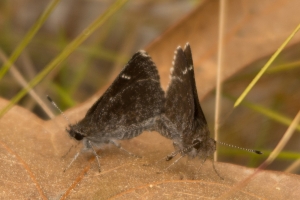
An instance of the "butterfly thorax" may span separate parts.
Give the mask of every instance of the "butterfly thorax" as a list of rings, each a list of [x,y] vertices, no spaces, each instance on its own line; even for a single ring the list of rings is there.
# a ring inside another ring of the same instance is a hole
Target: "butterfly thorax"
[[[158,132],[164,136],[165,137],[170,139],[175,140],[178,138],[179,134],[175,124],[171,122],[171,120],[167,117],[165,113],[161,114],[159,117],[156,121],[156,126],[154,126],[154,130]]]

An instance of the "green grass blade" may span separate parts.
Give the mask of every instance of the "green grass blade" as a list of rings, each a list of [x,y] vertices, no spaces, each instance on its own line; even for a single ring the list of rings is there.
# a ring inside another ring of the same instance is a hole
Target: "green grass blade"
[[[275,112],[272,110],[262,106],[248,102],[243,102],[242,104],[251,109],[255,111],[268,117],[273,120],[285,125],[289,126],[291,123],[292,121],[293,120],[287,117],[282,115],[282,114]],[[300,125],[297,125],[296,128],[297,131],[300,131]]]
[[[76,105],[76,103],[70,95],[69,95],[68,91],[64,90],[64,88],[63,88],[59,85],[55,84],[51,84],[51,86],[54,90],[57,95],[58,93],[58,95],[60,98],[64,103],[64,107],[60,107],[60,109],[64,110],[65,105],[66,106],[71,107],[75,105]]]
[[[262,106],[248,102],[249,101],[243,101],[241,104],[265,116],[266,116],[275,121],[288,126],[292,123],[292,119],[285,116],[279,113],[275,112],[272,110]],[[232,96],[228,95],[223,95],[226,97],[232,100],[234,100],[234,98]],[[300,125],[297,125],[296,128],[297,131],[300,131]]]
[[[275,73],[280,73],[285,71],[292,70],[296,68],[299,68],[300,66],[300,61],[296,61],[294,62],[285,64],[272,67],[273,68],[268,69],[266,73],[270,74]]]
[[[76,38],[66,47],[62,53],[58,55],[55,59],[46,66],[44,70],[37,75],[33,80],[29,82],[28,86],[23,89],[14,97],[12,99],[0,112],[0,118],[13,107],[13,105],[17,103],[21,98],[25,96],[28,91],[39,83],[42,79],[65,59],[88,37],[101,25],[113,14],[124,5],[127,1],[128,0],[118,0],[89,26]]]
[[[52,0],[45,10],[28,32],[25,36],[23,40],[21,42],[16,48],[8,60],[3,65],[0,70],[0,81],[6,73],[19,56],[24,49],[26,47],[37,32],[47,19],[57,5],[61,0]]]
[[[268,68],[276,58],[279,54],[293,37],[299,30],[300,28],[300,23],[292,33],[284,42],[279,48],[272,56],[269,60],[259,72],[256,76],[247,87],[237,100],[234,105],[234,107],[237,107],[242,101],[245,97],[250,91],[256,83]]]

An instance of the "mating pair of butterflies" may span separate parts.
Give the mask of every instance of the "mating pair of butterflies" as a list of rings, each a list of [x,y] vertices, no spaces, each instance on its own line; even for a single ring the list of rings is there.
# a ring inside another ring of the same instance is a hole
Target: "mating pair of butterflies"
[[[171,159],[179,153],[183,156],[187,155],[193,157],[199,156],[204,159],[213,154],[216,149],[216,143],[214,139],[210,138],[207,123],[199,102],[194,75],[194,70],[191,49],[189,44],[186,44],[183,50],[180,46],[176,49],[172,68],[171,69],[171,78],[169,86],[165,94],[161,87],[159,75],[156,67],[150,56],[146,52],[142,51],[135,53],[116,79],[103,95],[88,111],[85,117],[77,123],[69,126],[67,130],[71,136],[77,140],[83,140],[86,149],[108,143],[112,143],[118,146],[117,140],[130,139],[139,135],[145,130],[158,132],[164,136],[172,140],[176,150],[167,157],[167,161]]]

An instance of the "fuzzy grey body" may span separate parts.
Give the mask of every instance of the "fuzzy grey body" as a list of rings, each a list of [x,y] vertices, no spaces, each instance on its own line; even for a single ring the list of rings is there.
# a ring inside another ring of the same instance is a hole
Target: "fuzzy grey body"
[[[90,148],[89,142],[90,143],[97,146],[108,143],[114,143],[118,140],[130,139],[139,135],[145,130],[152,130],[157,118],[161,113],[163,108],[165,99],[163,90],[161,88],[158,72],[155,65],[149,56],[143,51],[139,51],[130,60],[112,84],[103,95],[88,111],[84,118],[74,125],[70,125],[68,131],[71,137],[75,138],[77,140],[82,140],[86,148]]]
[[[173,66],[171,69],[170,82],[166,95],[166,99],[164,112],[158,121],[157,126],[157,131],[167,138],[172,139],[176,151],[181,153],[183,156],[187,155],[190,157],[194,157],[198,156],[204,159],[213,154],[216,149],[216,143],[214,139],[210,138],[210,134],[205,117],[200,105],[197,92],[194,75],[194,70],[191,51],[189,44],[187,44],[183,51],[181,47],[176,48],[174,57]],[[175,156],[174,152],[170,159]]]

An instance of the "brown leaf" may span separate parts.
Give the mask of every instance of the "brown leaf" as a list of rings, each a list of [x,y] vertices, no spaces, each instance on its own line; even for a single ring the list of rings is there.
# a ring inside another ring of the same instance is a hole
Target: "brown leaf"
[[[168,170],[163,170],[172,163],[164,161],[164,157],[173,150],[171,142],[154,132],[144,134],[132,140],[124,141],[122,146],[142,158],[136,158],[125,153],[114,147],[107,147],[97,152],[101,155],[102,172],[98,173],[97,164],[91,153],[84,153],[64,174],[63,170],[69,163],[76,151],[71,151],[64,160],[62,157],[69,149],[73,140],[68,137],[61,127],[66,126],[65,121],[59,117],[55,120],[57,124],[53,121],[44,122],[23,108],[15,107],[1,119],[1,171],[1,185],[2,197],[12,199],[24,197],[36,199],[40,198],[57,199],[61,196],[72,199],[105,199],[109,198],[122,199],[139,199],[143,198],[158,199],[182,198],[187,199],[215,198],[234,188],[237,183],[253,173],[253,169],[222,163],[216,163],[216,168],[224,179],[223,182],[213,171],[210,160],[206,162],[202,168],[198,169],[201,164],[197,159],[179,162]],[[293,199],[300,195],[300,191],[296,188],[300,187],[299,176],[278,172],[262,171],[244,188],[235,192],[233,197],[241,199],[255,199],[259,198],[278,199],[288,198]],[[1,107],[8,103],[4,100],[0,100]]]

